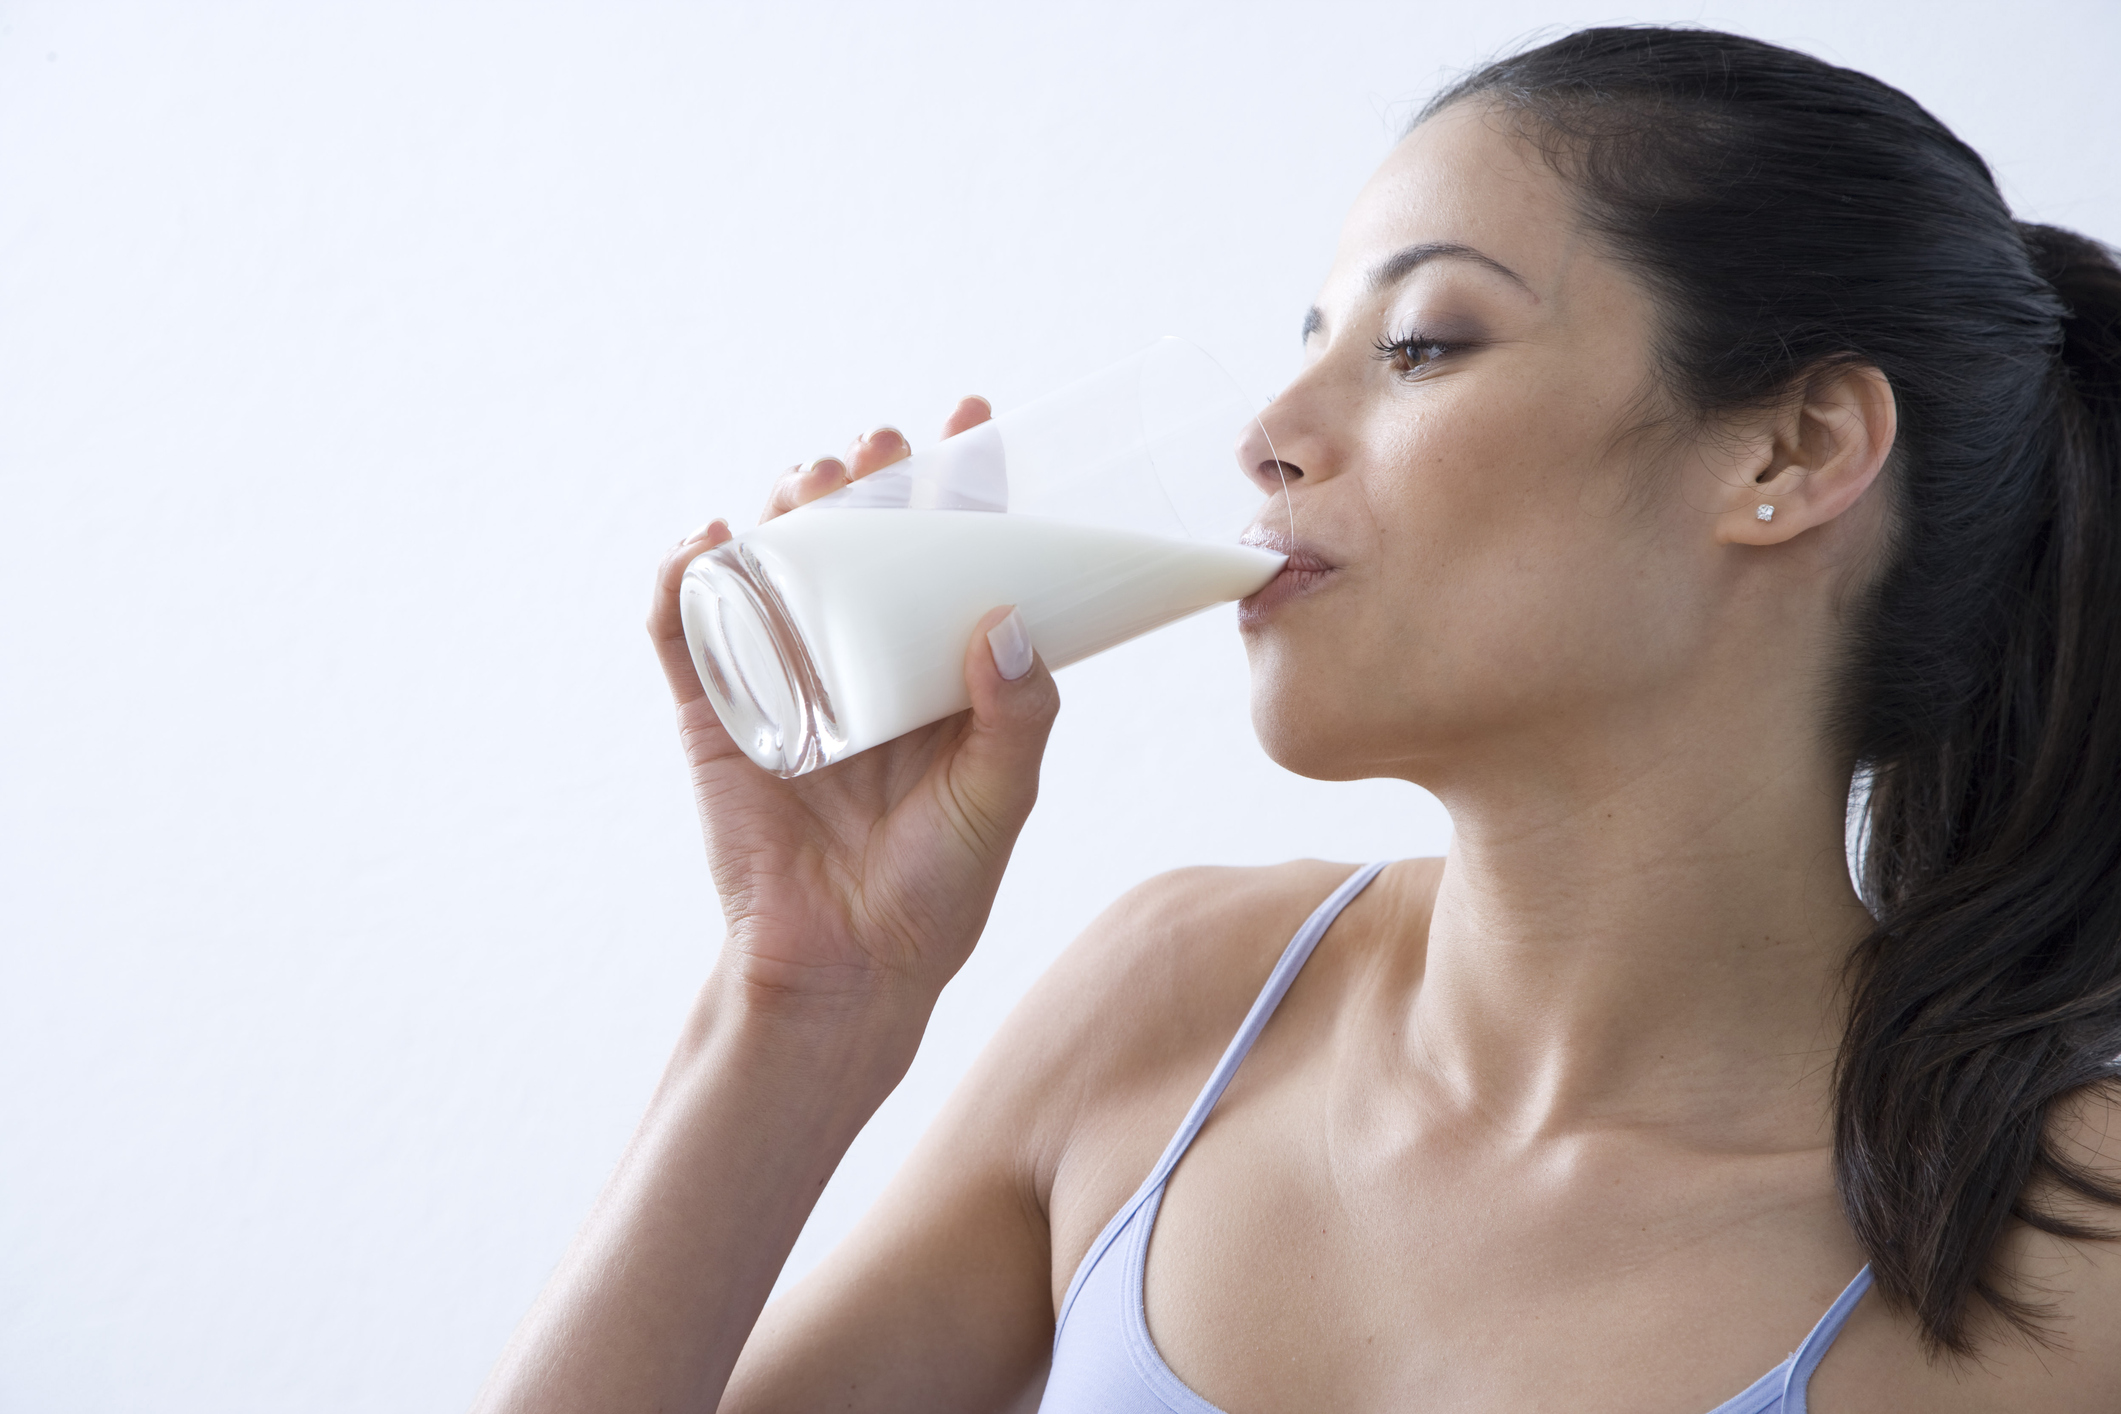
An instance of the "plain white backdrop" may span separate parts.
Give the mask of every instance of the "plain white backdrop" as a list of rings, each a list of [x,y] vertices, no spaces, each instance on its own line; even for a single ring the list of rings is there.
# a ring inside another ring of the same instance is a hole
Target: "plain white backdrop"
[[[2121,239],[2121,8],[2108,3],[1434,4],[418,5],[0,5],[0,1410],[435,1412],[461,1408],[592,1200],[634,1121],[720,935],[661,682],[640,627],[650,572],[666,545],[714,513],[748,524],[774,471],[891,420],[923,440],[960,392],[1017,403],[1170,332],[1206,343],[1263,396],[1286,378],[1343,209],[1413,107],[1444,78],[1529,35],[1608,19],[1703,21],[1803,47],[1906,87],[1990,158],[2019,213]],[[1441,809],[1411,786],[1302,782],[1263,759],[1246,722],[1243,656],[1225,610],[1069,670],[1044,791],[979,952],[945,997],[918,1062],[827,1191],[790,1267],[805,1270],[852,1224],[1014,998],[1104,903],[1142,876],[1183,863],[1438,853],[1449,837]]]

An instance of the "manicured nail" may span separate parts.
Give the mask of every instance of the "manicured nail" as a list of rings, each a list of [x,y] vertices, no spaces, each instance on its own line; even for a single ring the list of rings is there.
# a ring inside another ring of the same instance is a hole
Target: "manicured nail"
[[[699,527],[686,538],[687,543],[709,537],[718,526],[726,528],[726,521],[721,518],[715,518]]]
[[[825,456],[814,459],[802,468],[802,474],[806,476],[828,464],[836,470],[840,479],[844,481],[851,480],[851,475],[844,461],[837,457]]]
[[[1005,680],[1016,681],[1025,676],[1033,666],[1033,647],[1019,612],[1013,607],[1005,618],[988,631],[987,637],[997,670]]]
[[[896,438],[903,445],[910,446],[910,442],[900,430],[890,425],[884,425],[874,430],[863,438],[865,443],[874,443],[886,435]]]

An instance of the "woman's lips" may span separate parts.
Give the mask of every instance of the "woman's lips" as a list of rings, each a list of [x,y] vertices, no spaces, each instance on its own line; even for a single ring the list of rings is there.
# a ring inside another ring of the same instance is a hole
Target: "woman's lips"
[[[1315,551],[1295,542],[1285,532],[1255,531],[1243,536],[1243,543],[1284,555],[1287,561],[1281,571],[1261,589],[1239,602],[1240,627],[1247,627],[1260,623],[1282,605],[1319,587],[1335,572],[1336,567]]]

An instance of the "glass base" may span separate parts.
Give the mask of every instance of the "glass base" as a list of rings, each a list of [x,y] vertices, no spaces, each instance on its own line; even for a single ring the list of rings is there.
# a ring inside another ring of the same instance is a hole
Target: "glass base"
[[[678,596],[687,643],[704,689],[726,730],[754,763],[785,778],[805,774],[846,754],[847,741],[837,725],[814,658],[769,576],[748,547],[734,540],[695,558],[685,572]]]

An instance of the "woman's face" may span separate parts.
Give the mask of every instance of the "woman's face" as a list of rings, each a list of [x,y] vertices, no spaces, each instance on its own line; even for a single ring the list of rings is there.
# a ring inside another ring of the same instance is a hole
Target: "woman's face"
[[[1716,549],[1706,514],[1687,505],[1686,447],[1630,433],[1661,405],[1651,360],[1652,308],[1640,286],[1580,228],[1565,185],[1495,119],[1465,104],[1431,118],[1399,144],[1356,201],[1306,331],[1303,370],[1262,416],[1276,456],[1290,469],[1299,559],[1240,613],[1254,674],[1253,719],[1271,756],[1295,771],[1330,780],[1393,774],[1430,784],[1478,756],[1550,745],[1664,692],[1714,627]],[[1303,574],[1309,555],[1331,568]]]

